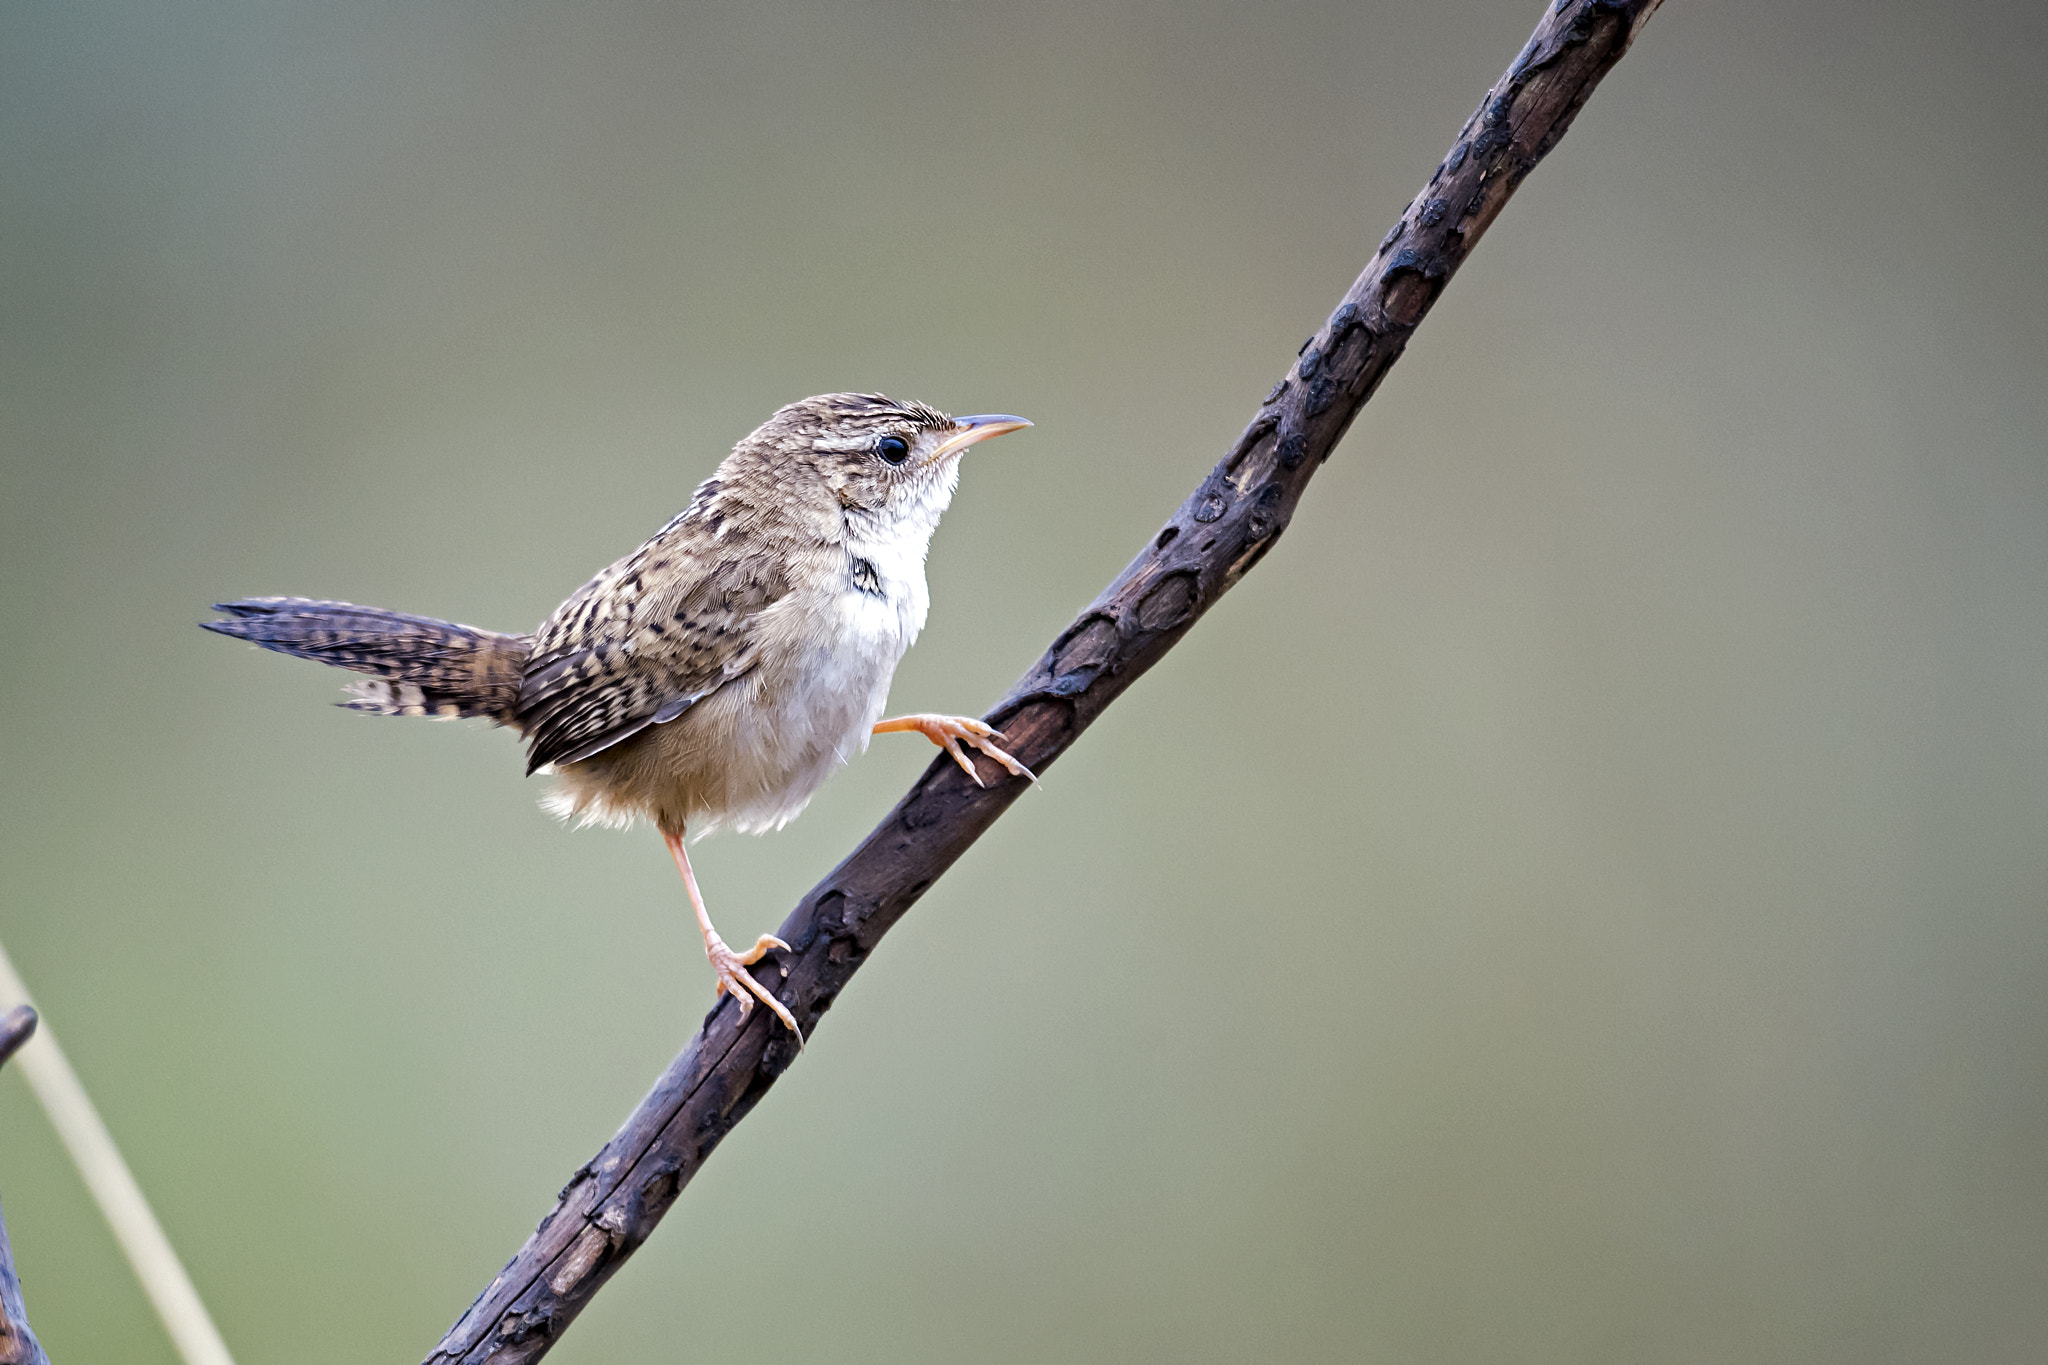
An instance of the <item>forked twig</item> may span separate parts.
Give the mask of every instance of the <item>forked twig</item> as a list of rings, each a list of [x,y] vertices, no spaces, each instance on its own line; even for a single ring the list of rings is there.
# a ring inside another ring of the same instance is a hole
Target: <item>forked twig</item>
[[[0,1365],[49,1365],[48,1358],[29,1325],[4,1218],[0,1215]],[[0,1019],[0,1065],[4,1065],[35,1032],[39,1015],[30,1005],[19,1004]]]

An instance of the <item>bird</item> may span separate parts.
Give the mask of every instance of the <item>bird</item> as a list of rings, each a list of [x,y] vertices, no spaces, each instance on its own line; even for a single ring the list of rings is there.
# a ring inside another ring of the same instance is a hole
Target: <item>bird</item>
[[[960,456],[975,444],[1033,425],[1011,414],[952,417],[933,407],[870,393],[828,393],[786,405],[733,448],[682,509],[648,540],[577,588],[532,634],[511,634],[337,601],[259,596],[216,604],[205,630],[369,676],[349,686],[344,708],[373,715],[484,719],[520,732],[527,749],[527,771],[555,778],[542,805],[568,821],[625,828],[646,819],[662,837],[683,880],[717,984],[715,996],[734,995],[743,1019],[759,999],[803,1042],[795,1016],[747,969],[786,942],[765,934],[744,954],[729,947],[713,927],[684,843],[721,827],[756,833],[783,827],[803,809],[824,779],[879,733],[918,732],[946,751],[977,785],[987,786],[970,747],[1002,770],[993,781],[1036,780],[990,725],[970,717],[926,712],[883,718],[894,670],[925,624],[930,603],[924,565],[930,540],[958,485]]]

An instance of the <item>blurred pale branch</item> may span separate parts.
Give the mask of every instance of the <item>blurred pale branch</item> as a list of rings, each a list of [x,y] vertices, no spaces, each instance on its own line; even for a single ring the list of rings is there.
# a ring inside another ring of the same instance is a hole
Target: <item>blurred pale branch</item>
[[[232,1358],[188,1275],[79,1078],[49,1027],[31,1028],[13,1046],[20,1051],[20,1068],[102,1213],[185,1365],[233,1365]],[[0,1000],[13,999],[22,1003],[7,1019],[12,1022],[23,1007],[34,1013],[29,991],[0,946]]]
[[[1278,540],[1311,476],[1332,450],[1453,274],[1525,176],[1558,141],[1599,82],[1625,52],[1660,0],[1555,0],[1514,62],[1489,92],[1422,193],[1414,199],[1330,317],[1303,346],[1228,453],[1160,532],[989,714],[1021,761],[1042,773],[1118,695],[1168,650]],[[540,1226],[428,1357],[428,1365],[530,1362],[545,1354],[592,1297],[645,1239],[724,1135],[752,1109],[796,1055],[796,1042],[765,1009],[745,1019],[723,1001],[610,1142],[573,1176]],[[1014,800],[1024,783],[979,789],[942,756],[846,861],[809,892],[777,932],[792,948],[769,959],[769,979],[808,1034],[885,932]]]

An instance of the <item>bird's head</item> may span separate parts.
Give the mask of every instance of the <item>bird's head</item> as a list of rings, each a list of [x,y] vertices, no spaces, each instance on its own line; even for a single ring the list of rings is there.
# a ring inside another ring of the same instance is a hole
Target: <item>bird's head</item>
[[[716,476],[728,489],[743,483],[757,505],[770,498],[792,512],[826,513],[840,517],[858,533],[889,535],[921,529],[927,536],[957,488],[960,455],[973,444],[1032,425],[1022,418],[999,414],[953,417],[917,402],[898,402],[876,394],[837,393],[812,397],[783,407],[735,449]]]

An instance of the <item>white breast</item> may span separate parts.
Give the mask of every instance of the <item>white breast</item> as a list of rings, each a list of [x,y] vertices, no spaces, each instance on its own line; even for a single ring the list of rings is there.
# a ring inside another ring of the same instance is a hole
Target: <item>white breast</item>
[[[749,718],[755,750],[781,771],[767,781],[762,800],[727,813],[722,822],[743,832],[778,828],[801,811],[817,788],[834,769],[867,747],[875,723],[883,717],[894,670],[925,624],[930,601],[923,566],[931,529],[917,525],[911,535],[849,538],[846,580],[811,600],[806,616],[806,646],[791,686],[769,707]]]

